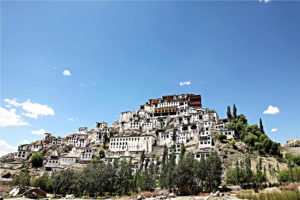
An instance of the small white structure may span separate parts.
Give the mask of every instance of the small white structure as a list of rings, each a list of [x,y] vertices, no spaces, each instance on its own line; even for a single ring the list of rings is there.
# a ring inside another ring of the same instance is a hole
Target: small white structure
[[[234,131],[232,130],[221,130],[220,129],[219,134],[223,134],[226,135],[228,140],[230,140],[234,138]]]
[[[32,145],[32,149],[30,149],[34,152],[38,152],[42,150],[43,149],[43,145],[41,141],[40,141],[36,142],[36,143]]]
[[[105,164],[109,164],[113,165],[116,160],[118,160],[118,158],[114,156],[108,156],[110,157],[106,157],[105,156],[104,161]]]
[[[95,130],[100,131],[107,131],[108,129],[108,123],[106,122],[96,122],[95,126]]]
[[[78,155],[77,157],[76,153],[76,149],[77,148],[73,147],[71,152],[66,155],[63,156],[60,160],[60,164],[64,166],[68,166],[73,164],[76,163]]]
[[[52,140],[52,145],[62,145],[63,143],[63,139],[60,137],[56,138],[55,136]]]
[[[124,136],[114,137],[110,138],[110,142],[109,147],[110,151],[115,152],[119,152],[130,151],[128,152],[134,151],[138,152],[139,151],[151,152],[152,150],[152,146],[154,143],[154,137],[151,135],[146,135],[142,136]]]
[[[68,144],[71,144],[76,147],[85,147],[87,145],[87,141],[88,141],[87,135],[83,134],[73,134],[69,136],[67,136],[68,138]]]
[[[61,169],[59,159],[60,158],[56,155],[52,155],[48,160],[47,164],[45,166],[45,171],[52,172],[60,171]]]
[[[80,155],[81,160],[85,161],[89,161],[93,159],[94,154],[95,150],[90,148],[88,148],[84,149],[81,153],[81,157]]]
[[[210,135],[206,136],[199,136],[199,149],[204,148],[211,147],[213,146],[212,141],[212,139]]]
[[[18,148],[17,158],[21,158],[25,160],[27,160],[31,155],[30,149],[30,145],[28,144],[22,144],[24,145],[20,145]]]
[[[88,128],[89,127],[79,127],[78,130],[78,134],[87,134]]]
[[[200,161],[202,158],[207,159],[209,157],[210,153],[209,151],[199,151],[201,152],[196,152],[194,156],[195,160],[196,160]]]

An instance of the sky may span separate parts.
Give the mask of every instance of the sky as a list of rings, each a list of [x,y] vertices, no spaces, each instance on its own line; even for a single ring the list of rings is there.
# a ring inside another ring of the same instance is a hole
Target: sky
[[[157,98],[163,95],[188,93],[201,94],[203,107],[217,110],[220,118],[226,117],[226,106],[236,104],[239,113],[246,115],[250,124],[257,123],[262,118],[267,135],[276,142],[285,143],[288,139],[300,138],[299,102],[300,96],[300,2],[292,1],[227,1],[223,2],[193,1],[115,1],[111,2],[105,1],[57,1],[53,2],[33,1],[1,1],[1,74],[0,123],[0,155],[14,151],[18,145],[42,139],[45,131],[57,136],[64,136],[77,131],[78,127],[85,126],[93,128],[96,121],[105,121],[110,124],[119,118],[121,112],[134,110],[151,98]]]

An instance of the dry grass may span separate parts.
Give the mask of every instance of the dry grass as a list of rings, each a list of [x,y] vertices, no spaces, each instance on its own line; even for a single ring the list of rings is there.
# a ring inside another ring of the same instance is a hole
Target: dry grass
[[[300,200],[300,193],[297,191],[285,191],[279,192],[265,193],[259,192],[261,193],[255,193],[252,191],[246,190],[248,191],[242,191],[237,195],[240,199],[259,200]]]

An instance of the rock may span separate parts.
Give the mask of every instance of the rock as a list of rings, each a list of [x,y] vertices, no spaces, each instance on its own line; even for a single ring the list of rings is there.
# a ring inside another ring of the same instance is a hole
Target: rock
[[[150,192],[144,192],[143,195],[144,198],[149,198],[153,196],[154,195]]]
[[[175,198],[177,196],[173,193],[170,193],[169,196],[169,198]]]
[[[74,199],[76,197],[72,194],[68,195],[66,195],[65,199]]]
[[[28,198],[37,198],[44,197],[44,199],[47,195],[48,194],[44,191],[38,188],[30,188],[32,189],[28,189],[25,193],[22,194]]]
[[[137,200],[142,200],[144,198],[142,194],[137,196]]]

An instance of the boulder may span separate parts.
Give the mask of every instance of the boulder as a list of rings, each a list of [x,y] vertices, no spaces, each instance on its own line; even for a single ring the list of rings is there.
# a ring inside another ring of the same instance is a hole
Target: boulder
[[[38,198],[43,197],[44,199],[47,195],[48,194],[44,191],[38,188],[30,188],[32,189],[28,189],[25,193],[24,191],[23,196],[27,197],[28,198]]]

